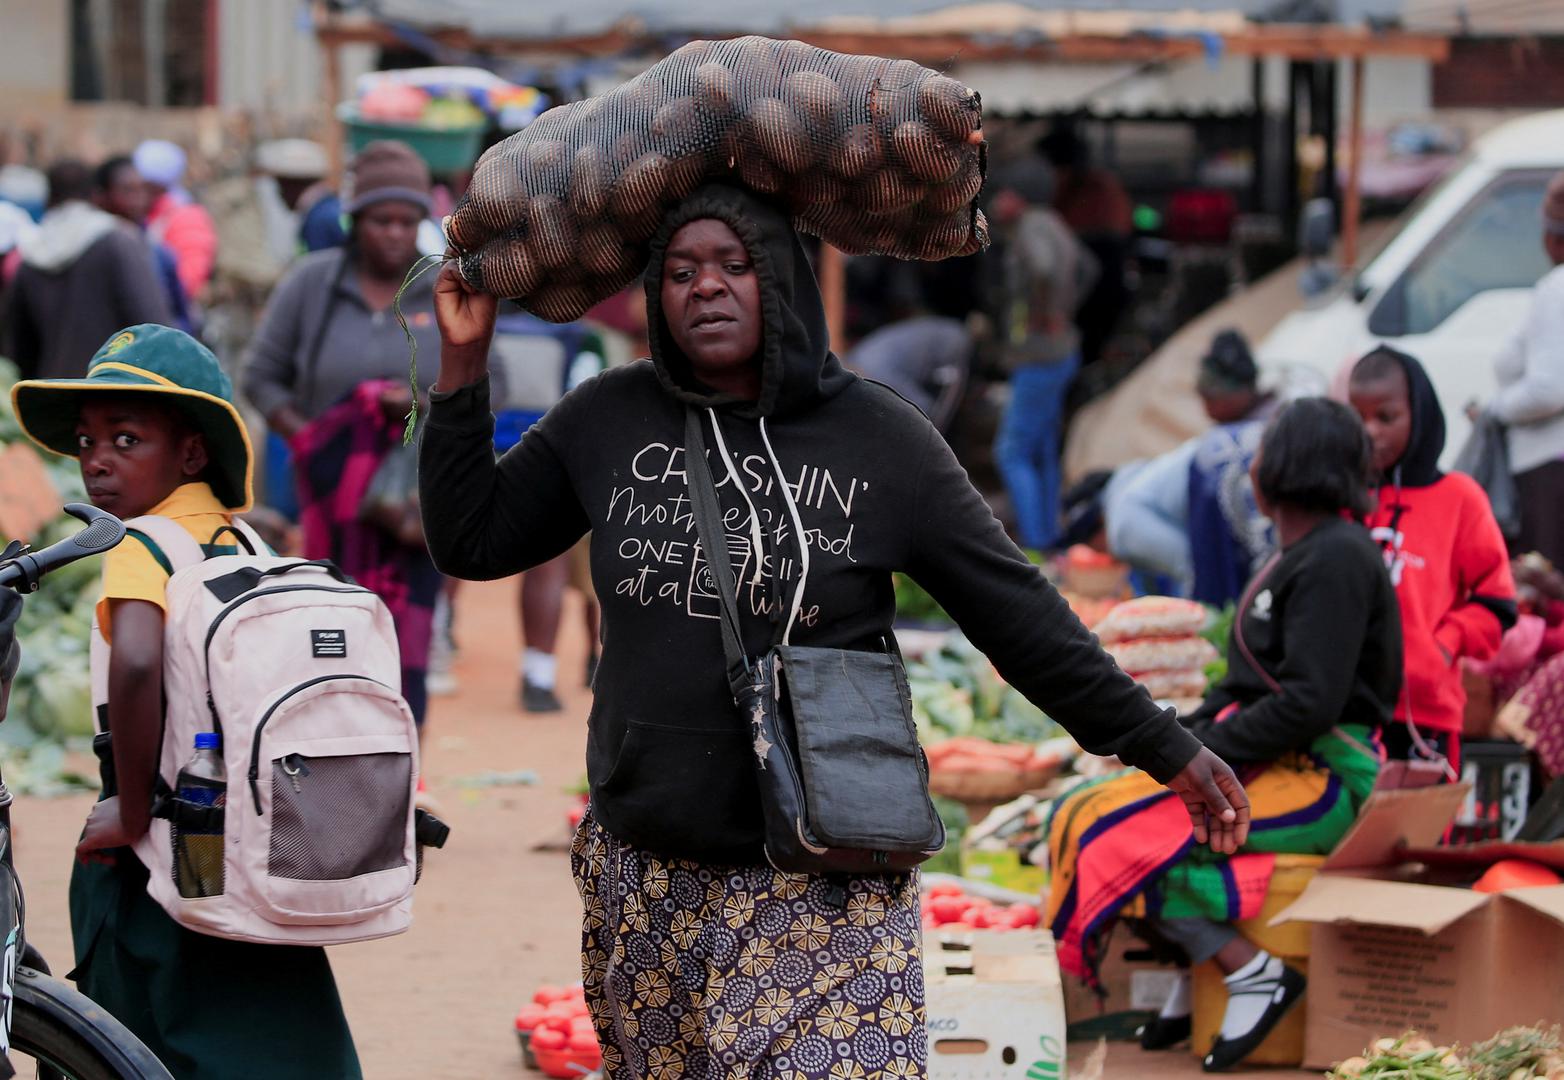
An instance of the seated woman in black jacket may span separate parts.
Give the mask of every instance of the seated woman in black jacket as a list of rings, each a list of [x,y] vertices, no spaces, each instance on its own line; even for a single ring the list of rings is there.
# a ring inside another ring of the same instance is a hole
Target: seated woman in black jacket
[[[1204,1064],[1208,1072],[1229,1068],[1248,1056],[1304,992],[1305,978],[1241,937],[1230,923],[1254,915],[1265,898],[1276,853],[1326,854],[1340,841],[1374,784],[1382,755],[1378,730],[1390,717],[1400,685],[1401,635],[1397,602],[1379,551],[1365,529],[1345,515],[1363,510],[1371,450],[1358,418],[1340,404],[1317,398],[1292,402],[1266,432],[1252,472],[1259,505],[1276,526],[1282,550],[1252,579],[1240,602],[1228,650],[1228,674],[1186,722],[1191,731],[1239,772],[1251,800],[1252,824],[1248,839],[1235,856],[1218,855],[1196,847],[1183,806],[1136,775],[1120,775],[1077,789],[1056,806],[1048,838],[1053,877],[1048,916],[1065,970],[1091,978],[1103,934],[1118,917],[1142,919],[1154,935],[1181,947],[1193,964],[1213,959],[1227,976],[1229,1002],[1221,1033]],[[1141,1040],[1148,1050],[1172,1045],[1190,1033],[1187,975]]]

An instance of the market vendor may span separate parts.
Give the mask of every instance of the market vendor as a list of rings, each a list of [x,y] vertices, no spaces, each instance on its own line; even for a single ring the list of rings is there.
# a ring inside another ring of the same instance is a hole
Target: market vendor
[[[1339,403],[1311,397],[1286,406],[1267,430],[1251,470],[1259,507],[1275,525],[1282,550],[1251,579],[1238,607],[1228,649],[1228,672],[1188,721],[1190,730],[1240,773],[1253,806],[1250,836],[1236,854],[1199,849],[1182,806],[1139,773],[1123,773],[1077,788],[1054,806],[1048,841],[1052,877],[1046,919],[1058,941],[1061,966],[1070,974],[1094,979],[1104,935],[1119,918],[1135,918],[1140,932],[1181,949],[1192,965],[1214,960],[1226,977],[1228,1001],[1219,1036],[1203,1062],[1207,1072],[1231,1069],[1259,1045],[1305,991],[1305,978],[1239,935],[1231,923],[1255,916],[1264,900],[1277,853],[1327,855],[1350,827],[1374,784],[1383,755],[1378,731],[1390,720],[1401,683],[1401,629],[1397,600],[1378,548],[1362,525],[1346,516],[1367,509],[1371,443],[1356,415]],[[1190,1036],[1191,1001],[1187,971],[1141,1039],[1145,1049],[1166,1049]]]
[[[712,433],[710,460],[741,586],[743,643],[757,656],[782,626],[799,645],[878,650],[893,631],[892,571],[906,571],[944,606],[1005,677],[1096,753],[1117,755],[1174,788],[1216,850],[1232,851],[1244,840],[1247,804],[1232,771],[1122,673],[1005,533],[929,420],[889,390],[849,373],[831,352],[822,299],[799,238],[782,212],[737,187],[704,186],[664,218],[645,273],[651,358],[602,373],[571,392],[496,463],[486,366],[496,307],[447,264],[435,289],[443,357],[419,460],[425,530],[437,565],[455,577],[486,579],[511,575],[559,555],[590,530],[593,580],[602,602],[603,648],[587,745],[592,807],[575,839],[572,864],[584,903],[583,974],[609,1077],[762,1075],[916,1077],[926,1073],[917,877],[894,873],[835,880],[776,871],[766,863],[752,743],[729,690],[715,598],[704,582],[684,467],[687,406]]]

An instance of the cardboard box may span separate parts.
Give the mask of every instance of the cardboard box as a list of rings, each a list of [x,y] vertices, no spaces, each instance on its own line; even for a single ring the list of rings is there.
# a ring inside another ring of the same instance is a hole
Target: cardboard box
[[[1415,860],[1408,852],[1434,847],[1466,796],[1464,784],[1380,793],[1371,797],[1356,824],[1298,900],[1276,917],[1275,924],[1293,921],[1313,924],[1304,1065],[1321,1069],[1358,1054],[1375,1039],[1415,1028],[1438,1044],[1480,1041],[1507,1026],[1564,1018],[1564,885],[1520,890],[1492,896],[1465,887],[1479,873],[1484,858],[1519,854],[1526,845],[1474,846],[1454,858],[1467,866],[1433,866]],[[1564,855],[1558,843],[1529,846],[1539,860],[1552,863]]]
[[[1066,1064],[1066,1029],[1063,996],[1052,936],[1044,932],[1022,931],[960,933],[933,930],[925,938],[929,1080],[1063,1080]]]

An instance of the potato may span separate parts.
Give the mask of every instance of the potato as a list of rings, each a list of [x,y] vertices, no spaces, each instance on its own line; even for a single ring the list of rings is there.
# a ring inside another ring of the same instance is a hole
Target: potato
[[[748,130],[768,159],[787,174],[798,174],[811,166],[815,159],[814,145],[797,114],[781,100],[767,97],[753,103],[747,112]]]
[[[584,221],[599,217],[605,212],[613,176],[607,155],[602,148],[592,143],[586,143],[577,150],[573,160],[567,191],[568,204],[578,219]]]
[[[604,221],[586,227],[581,231],[580,246],[580,256],[583,267],[592,274],[602,277],[611,278],[633,270],[633,260],[630,252],[624,242],[622,233],[618,227],[612,223]]]
[[[698,144],[701,138],[701,127],[704,121],[694,96],[682,96],[670,100],[657,111],[651,120],[651,134],[653,145],[669,156],[679,154]]]
[[[677,58],[681,65],[687,68],[697,67],[705,63],[709,59],[713,46],[713,41],[697,39],[688,42],[670,54],[669,59]]]
[[[798,40],[786,40],[781,43],[777,53],[777,59],[784,72],[816,71],[827,58],[825,51],[817,47]]]
[[[952,141],[961,142],[981,126],[980,99],[976,92],[954,80],[942,75],[936,75],[925,80],[919,87],[917,98],[919,110],[927,122],[931,124],[937,133]]]
[[[842,123],[844,110],[844,101],[841,87],[828,76],[812,71],[800,71],[787,77],[782,84],[782,100],[803,122],[812,138],[818,141],[829,138]]]
[[[931,226],[921,233],[915,252],[917,259],[939,261],[959,253],[970,239],[972,225],[971,212],[964,210],[934,221]]]
[[[665,198],[670,204],[679,202],[687,197],[706,180],[709,165],[706,158],[698,154],[690,154],[685,156],[673,158],[670,162]]]
[[[915,120],[902,122],[894,131],[893,143],[901,160],[912,174],[922,180],[939,183],[949,180],[962,168],[964,153],[940,139],[927,124]]]
[[[646,136],[639,130],[625,130],[614,139],[609,155],[611,164],[616,170],[621,172],[645,155],[648,149]]]
[[[754,143],[741,148],[736,156],[739,176],[743,183],[758,193],[765,195],[774,195],[781,191],[785,182],[783,174]]]
[[[734,73],[730,68],[714,61],[708,61],[695,70],[696,96],[702,107],[715,117],[725,117],[736,111]]]
[[[621,174],[613,187],[609,203],[610,211],[616,220],[628,221],[650,212],[658,211],[668,183],[670,167],[669,159],[660,153],[652,152],[643,155]]]
[[[522,301],[524,307],[547,322],[566,323],[576,321],[595,303],[597,292],[583,284],[548,284],[528,295]]]
[[[880,138],[872,124],[858,124],[846,130],[827,156],[827,168],[845,179],[853,180],[863,176],[880,167],[884,159]]]
[[[801,208],[830,206],[844,201],[848,195],[847,184],[822,169],[804,173],[795,179],[790,191],[792,205]]]
[[[524,296],[532,292],[543,278],[544,270],[532,254],[527,243],[519,239],[507,239],[490,244],[481,251],[462,258],[461,269],[467,280],[483,290],[499,297],[512,298]]]
[[[550,271],[571,265],[577,260],[579,233],[575,217],[564,200],[550,195],[537,195],[530,201],[528,226],[529,246],[539,264]]]
[[[967,241],[959,251],[954,254],[964,256],[976,254],[988,248],[990,243],[989,229],[986,217],[982,210],[975,211],[973,230]]]
[[[886,166],[871,175],[855,189],[854,195],[857,205],[873,216],[891,215],[907,209],[922,199],[927,189],[896,166]]]
[[[932,186],[922,205],[935,214],[940,215],[947,214],[970,204],[980,193],[984,178],[974,156],[963,163],[956,176],[946,183]]]
[[[484,235],[477,238],[476,242],[480,243],[511,228],[526,218],[528,195],[520,161],[513,156],[504,156],[497,159],[481,173],[475,173],[466,198],[469,202]]]
[[[731,43],[734,47],[732,67],[736,94],[735,104],[740,106],[764,97],[774,96],[779,92],[782,73],[777,57],[778,47],[776,42],[762,37],[748,36]]]
[[[540,139],[527,144],[523,174],[528,192],[534,194],[564,195],[573,148],[561,140],[553,139]]]
[[[670,94],[659,79],[646,72],[619,88],[618,92],[623,94],[619,105],[632,116],[639,116],[644,124],[644,118],[655,114],[669,98]]]

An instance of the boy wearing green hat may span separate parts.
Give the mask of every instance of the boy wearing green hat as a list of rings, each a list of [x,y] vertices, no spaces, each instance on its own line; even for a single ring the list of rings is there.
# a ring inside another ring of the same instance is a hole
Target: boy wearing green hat
[[[81,989],[138,1035],[176,1077],[361,1076],[358,1061],[326,955],[322,948],[249,944],[206,936],[181,927],[146,893],[147,870],[129,846],[149,828],[163,723],[163,641],[169,560],[148,537],[134,531],[104,558],[103,590],[94,618],[93,685],[99,728],[114,735],[103,763],[103,793],[87,819],[71,880],[70,906],[77,967],[71,975]],[[246,429],[233,403],[232,385],[209,350],[182,331],[147,323],[118,332],[95,354],[83,379],[21,381],[11,391],[16,415],[27,436],[49,451],[78,458],[90,502],[123,519],[153,514],[179,523],[211,556],[235,550],[220,542],[234,515],[252,506],[252,453]]]

